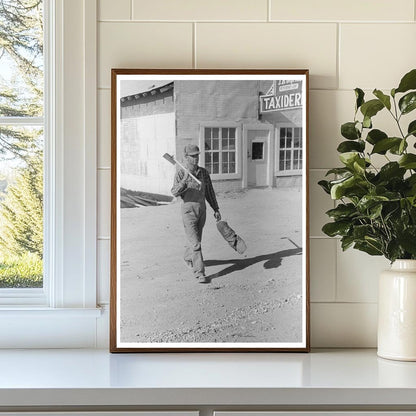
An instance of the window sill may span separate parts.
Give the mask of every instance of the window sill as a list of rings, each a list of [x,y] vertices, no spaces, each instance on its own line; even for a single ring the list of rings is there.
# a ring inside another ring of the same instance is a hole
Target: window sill
[[[367,410],[398,409],[405,406],[416,410],[416,380],[415,363],[396,362],[378,358],[375,350],[316,350],[310,353],[260,353],[124,354],[111,354],[104,350],[64,350],[0,350],[0,411],[5,408],[19,410],[23,408],[34,410],[42,408],[65,410],[71,406],[81,409],[122,409],[126,406],[132,406],[137,410],[147,406],[173,408],[177,406],[185,406],[219,408],[260,409],[266,407],[276,410],[304,406],[309,410],[325,409],[330,410],[350,408]]]

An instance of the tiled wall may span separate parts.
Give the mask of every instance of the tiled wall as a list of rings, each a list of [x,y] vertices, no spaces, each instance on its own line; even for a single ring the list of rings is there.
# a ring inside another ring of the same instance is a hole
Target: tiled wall
[[[326,219],[324,212],[334,205],[316,184],[324,175],[326,169],[338,165],[336,150],[340,123],[352,120],[354,113],[354,87],[362,87],[369,95],[374,88],[389,90],[397,85],[402,75],[416,66],[416,41],[415,0],[179,0],[98,0],[98,99],[99,107],[98,192],[98,277],[99,303],[106,305],[109,299],[110,171],[110,73],[111,67],[130,68],[310,68],[310,133],[311,293],[311,330],[313,347],[370,347],[376,345],[377,296],[377,275],[389,265],[386,260],[353,251],[342,252],[337,240],[326,238],[320,230]],[[385,116],[376,121],[381,128],[391,125],[390,120]]]

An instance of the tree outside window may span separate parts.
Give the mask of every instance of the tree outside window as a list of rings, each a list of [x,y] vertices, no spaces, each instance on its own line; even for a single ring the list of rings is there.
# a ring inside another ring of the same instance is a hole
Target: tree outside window
[[[43,19],[43,2],[39,0],[0,0],[0,226],[0,288],[42,287],[43,283],[43,181],[44,115],[43,92],[44,88]]]

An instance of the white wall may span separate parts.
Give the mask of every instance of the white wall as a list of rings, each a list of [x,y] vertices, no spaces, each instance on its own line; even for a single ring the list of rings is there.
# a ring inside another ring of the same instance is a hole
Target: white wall
[[[315,183],[323,177],[326,170],[338,164],[336,151],[340,124],[352,120],[354,113],[354,87],[361,87],[369,93],[375,88],[389,90],[397,85],[402,75],[410,69],[416,67],[416,47],[415,0],[226,0],[98,0],[98,105],[99,111],[98,168],[99,200],[98,213],[98,277],[99,303],[109,304],[110,208],[110,73],[111,67],[126,68],[267,68],[273,69],[310,68],[310,153],[311,271],[311,330],[313,347],[371,347],[376,345],[377,274],[389,264],[381,258],[375,258],[353,251],[341,252],[338,241],[325,237],[320,230],[326,219],[324,212],[334,205]],[[382,127],[388,123],[388,119],[381,119]]]

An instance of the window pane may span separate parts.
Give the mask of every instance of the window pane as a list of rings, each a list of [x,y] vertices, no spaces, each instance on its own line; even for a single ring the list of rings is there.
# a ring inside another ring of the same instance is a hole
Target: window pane
[[[235,139],[229,139],[229,150],[234,150],[236,149],[235,144]]]
[[[220,153],[216,152],[212,154],[214,164],[215,163],[219,163],[219,154]]]
[[[280,151],[279,154],[279,170],[282,171],[284,170],[285,162],[285,151]]]
[[[0,284],[0,288],[29,288],[42,287],[43,283],[43,155],[43,129],[38,127],[28,127],[0,126],[0,163]],[[23,153],[21,148],[17,151],[13,148],[26,143],[27,147]],[[10,146],[3,146],[6,140],[10,142]]]
[[[219,164],[217,163],[213,165],[213,172],[211,173],[215,174],[218,174],[219,172]]]
[[[230,128],[229,131],[229,138],[231,139],[235,139],[236,128]]]
[[[235,163],[230,163],[229,166],[229,173],[236,173],[236,167]]]
[[[219,128],[213,128],[212,131],[212,137],[215,138],[219,138]]]
[[[230,129],[226,128],[222,128],[222,138],[228,138],[228,130]]]
[[[253,142],[252,145],[252,160],[261,160],[263,159],[264,143],[262,142]]]
[[[0,17],[1,43],[0,66],[0,116],[27,117],[39,117],[43,115],[43,20],[42,2],[36,0],[21,2],[14,0],[3,0],[1,4]]]
[[[206,162],[205,167],[210,174],[214,173],[212,171],[212,165],[211,163],[207,163]]]
[[[228,150],[229,148],[228,143],[228,139],[222,139],[222,150]]]
[[[205,155],[205,159],[206,163],[210,163],[211,161],[211,153],[207,152]]]
[[[44,145],[43,126],[30,126],[14,125],[0,125],[0,288],[29,288],[42,287],[43,283],[43,151]],[[38,0],[17,1],[13,0],[3,0],[1,4],[0,19],[1,40],[0,67],[0,117],[19,117],[28,118],[28,124],[32,124],[29,118],[36,117],[36,123],[41,124],[44,112],[43,106],[44,86],[43,27],[43,2]]]
[[[204,131],[205,131],[204,133],[205,139],[210,139],[212,137],[211,134],[212,129],[210,128],[205,128]]]
[[[212,149],[214,150],[218,150],[219,148],[219,139],[213,139],[212,142]]]
[[[205,139],[205,150],[211,150],[212,146],[211,148],[211,140],[209,139]]]

